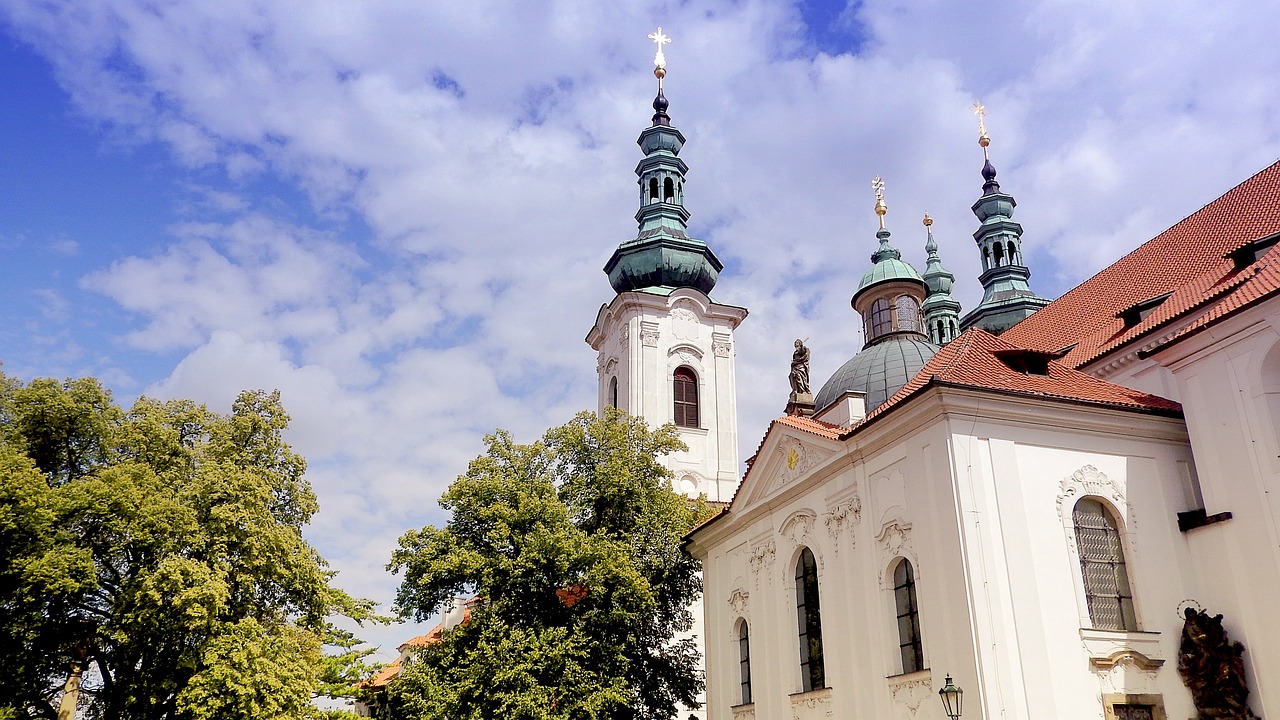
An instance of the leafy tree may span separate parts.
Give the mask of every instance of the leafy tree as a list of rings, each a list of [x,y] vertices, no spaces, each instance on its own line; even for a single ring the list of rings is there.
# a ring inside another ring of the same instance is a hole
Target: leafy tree
[[[674,717],[678,703],[692,704],[702,685],[695,643],[675,637],[693,626],[689,606],[702,590],[698,564],[681,549],[682,535],[709,513],[705,502],[692,503],[670,489],[670,475],[659,458],[685,447],[670,424],[652,432],[643,420],[609,409],[604,417],[584,412],[531,445],[516,444],[504,430],[486,438],[487,449],[447,491],[440,505],[453,513],[445,528],[428,527],[404,534],[388,568],[405,574],[397,599],[401,613],[424,621],[460,592],[481,596],[467,623],[445,634],[441,642],[424,648],[389,687],[398,714],[407,718],[458,720],[468,718],[645,720]]]
[[[94,718],[201,720],[208,718],[301,718],[316,715],[310,703],[323,678],[342,672],[324,660],[321,645],[333,632],[325,618],[338,614],[361,620],[371,618],[371,604],[334,588],[324,560],[302,537],[302,529],[319,507],[304,475],[305,463],[280,437],[288,422],[277,393],[243,392],[225,417],[187,401],[161,402],[143,397],[125,413],[96,380],[35,380],[25,385],[0,373],[0,668],[0,717],[70,717],[78,684],[80,711]],[[60,714],[54,706],[65,685],[70,699]]]

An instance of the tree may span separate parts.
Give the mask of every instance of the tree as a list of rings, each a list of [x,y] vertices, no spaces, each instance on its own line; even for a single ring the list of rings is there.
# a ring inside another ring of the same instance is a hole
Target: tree
[[[0,717],[54,718],[74,713],[78,685],[80,710],[90,717],[191,720],[210,718],[306,718],[315,714],[310,701],[327,671],[321,645],[333,632],[326,619],[334,614],[369,619],[372,605],[334,588],[324,560],[302,537],[302,529],[319,507],[304,474],[305,462],[280,437],[289,422],[276,393],[243,392],[225,417],[190,402],[141,399],[125,413],[96,380],[35,380],[25,385],[0,373],[0,668]],[[67,703],[60,715],[53,704],[66,688]]]
[[[516,444],[504,430],[486,437],[487,449],[448,490],[439,504],[453,513],[445,528],[428,527],[404,534],[388,568],[405,574],[397,597],[400,613],[424,621],[460,593],[480,596],[467,623],[443,635],[442,642],[424,648],[389,687],[400,716],[427,720],[472,718],[653,720],[674,717],[678,703],[691,705],[702,686],[695,643],[675,637],[693,626],[689,607],[702,590],[698,564],[680,548],[683,534],[710,512],[704,502],[693,503],[670,490],[670,475],[658,458],[684,448],[671,424],[650,432],[644,421],[608,408],[603,418],[584,412],[531,445]]]

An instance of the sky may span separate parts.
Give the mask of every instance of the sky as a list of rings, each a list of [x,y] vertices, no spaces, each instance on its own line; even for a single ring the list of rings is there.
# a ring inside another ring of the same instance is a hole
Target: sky
[[[750,457],[770,420],[786,406],[792,340],[808,337],[816,387],[862,346],[860,323],[848,303],[876,245],[872,178],[883,176],[892,242],[922,270],[926,210],[961,305],[972,309],[981,296],[971,205],[982,191],[974,100],[983,101],[1001,186],[1015,198],[1033,290],[1053,298],[1280,157],[1280,4],[1248,1],[877,0],[493,1],[173,0],[7,0],[0,4],[0,359],[5,373],[22,378],[97,376],[127,405],[139,396],[188,397],[225,412],[241,388],[279,389],[293,420],[287,439],[304,455],[322,507],[306,534],[338,572],[337,585],[390,606],[398,580],[383,569],[401,532],[448,519],[435,502],[497,427],[527,442],[596,403],[595,356],[583,339],[612,292],[601,268],[616,245],[635,236],[637,136],[649,123],[655,86],[649,33],[660,25],[669,37],[665,86],[673,124],[683,131],[691,228],[726,264],[712,296],[751,313],[735,334],[741,458]],[[386,661],[420,626],[400,625],[366,631]]]

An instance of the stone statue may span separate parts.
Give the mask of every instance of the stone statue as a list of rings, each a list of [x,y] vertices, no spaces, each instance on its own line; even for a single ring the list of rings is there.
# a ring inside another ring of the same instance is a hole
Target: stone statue
[[[1249,692],[1245,677],[1242,655],[1244,648],[1240,642],[1230,642],[1222,623],[1223,615],[1210,617],[1207,612],[1189,606],[1184,612],[1185,619],[1178,654],[1178,671],[1191,693],[1198,712],[1197,720],[1258,720],[1257,716],[1250,711],[1247,704]]]
[[[797,339],[794,344],[795,348],[792,359],[789,379],[793,395],[800,396],[810,393],[809,370],[810,351],[804,344],[803,340]]]

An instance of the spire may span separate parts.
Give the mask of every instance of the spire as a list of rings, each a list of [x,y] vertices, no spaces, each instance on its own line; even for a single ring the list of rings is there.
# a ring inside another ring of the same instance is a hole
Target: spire
[[[661,288],[692,287],[709,295],[723,266],[704,242],[689,237],[687,224],[690,214],[683,205],[685,176],[689,167],[678,157],[686,138],[670,122],[669,103],[664,93],[663,81],[667,74],[666,60],[663,48],[672,40],[659,28],[648,36],[657,46],[654,74],[658,81],[651,126],[642,131],[637,141],[644,154],[635,170],[640,188],[640,207],[635,216],[639,227],[637,238],[619,246],[604,268],[616,292]]]
[[[983,271],[979,278],[984,288],[984,296],[979,305],[961,319],[961,329],[978,326],[994,334],[1000,333],[1050,302],[1038,296],[1029,287],[1030,270],[1024,265],[1021,247],[1022,226],[1011,219],[1016,203],[1012,196],[1003,192],[996,180],[996,171],[989,158],[990,138],[985,124],[986,108],[976,101],[972,109],[979,119],[979,146],[983,148],[984,164],[982,170],[984,181],[982,195],[971,208],[981,225],[973,235],[980,249]]]
[[[874,210],[879,220],[879,229],[876,234],[879,241],[879,248],[871,256],[871,261],[876,264],[888,259],[900,260],[901,256],[900,252],[889,244],[890,232],[886,229],[885,218],[887,211],[883,193],[885,185],[881,177],[877,176],[871,184],[875,192],[876,202]]]
[[[931,342],[940,346],[955,338],[959,331],[959,313],[961,306],[950,294],[955,276],[944,268],[938,254],[938,248],[931,229],[933,219],[926,212],[923,221],[927,234],[925,249],[928,255],[926,270],[922,277],[928,290],[928,294],[922,306],[926,330]]]
[[[901,260],[901,253],[889,243],[891,234],[886,225],[887,206],[884,200],[884,181],[877,175],[872,184],[876,199],[874,210],[878,218],[880,227],[875,234],[879,242],[878,248],[870,255],[872,265],[863,276],[851,301],[854,307],[858,308],[859,299],[871,289],[884,283],[905,281],[923,287],[923,281],[915,269]]]

